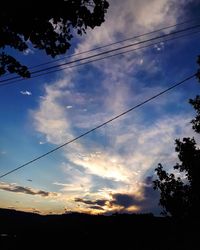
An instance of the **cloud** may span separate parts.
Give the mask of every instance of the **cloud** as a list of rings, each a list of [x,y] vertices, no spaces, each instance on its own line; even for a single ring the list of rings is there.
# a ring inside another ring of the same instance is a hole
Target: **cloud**
[[[67,105],[66,108],[69,109],[73,108],[73,106],[69,105]]]
[[[59,187],[62,194],[69,195],[73,202],[76,197],[80,197],[79,204],[98,207],[97,201],[104,200],[110,201],[105,209],[119,209],[118,205],[125,209],[135,211],[139,209],[152,209],[156,198],[147,184],[144,188],[144,180],[156,166],[159,161],[173,165],[177,157],[173,147],[175,138],[192,134],[189,124],[190,115],[180,111],[182,109],[176,109],[178,102],[184,107],[182,96],[175,92],[170,96],[164,96],[105,126],[91,134],[69,145],[61,151],[65,161],[59,168],[64,179],[63,183],[53,181]],[[63,72],[56,81],[45,85],[43,97],[39,99],[38,108],[31,113],[34,121],[36,131],[42,134],[47,142],[57,146],[64,143],[109,119],[161,91],[165,89],[162,65],[155,60],[155,50],[153,54],[146,49],[109,60],[104,60],[88,65],[89,68],[74,68]],[[187,1],[147,0],[125,1],[115,0],[110,2],[110,6],[105,24],[88,33],[75,50],[76,53],[122,39],[176,23],[182,12]],[[66,112],[69,108],[74,107],[73,112]],[[156,81],[157,76],[162,77],[162,81]],[[155,48],[164,48],[163,43]],[[168,105],[173,106],[171,110]],[[84,108],[88,112],[83,112]]]
[[[105,212],[109,211],[109,213],[120,212],[135,212],[139,211],[143,213],[153,212],[155,214],[159,215],[161,210],[158,206],[159,200],[159,192],[153,189],[153,177],[151,176],[147,176],[143,183],[141,183],[141,188],[140,193],[136,194],[137,193],[110,193],[110,197],[107,199],[92,199],[94,200],[79,198],[75,198],[74,201],[80,203],[87,205],[87,208],[91,208],[95,209],[100,208],[100,210],[104,210]]]
[[[158,51],[160,51],[164,49],[164,44],[165,43],[161,42],[159,43],[155,45],[154,44],[154,48]]]
[[[31,92],[26,90],[27,91],[21,91],[19,92],[23,95],[28,95],[29,96],[33,94]]]
[[[108,200],[104,199],[90,200],[80,198],[76,198],[73,200],[77,203],[81,203],[87,205],[87,208],[90,209],[95,210],[99,210],[104,211],[104,207],[106,207],[108,203]]]
[[[153,185],[152,182],[154,178],[152,177],[154,176],[147,176],[144,182],[143,187],[143,194],[144,198],[140,205],[142,209],[141,208],[141,212],[146,213],[150,212],[150,211],[157,215],[160,215],[161,211],[161,207],[158,206],[160,197],[160,193],[156,190],[153,189]]]
[[[28,187],[19,186],[15,184],[13,184],[1,182],[0,185],[0,189],[6,191],[20,193],[32,195],[38,195],[44,197],[50,197],[57,196],[57,194],[53,192],[49,192],[41,190],[39,190]]]
[[[94,206],[96,205],[88,207],[91,209],[98,210],[105,210],[100,206]]]
[[[115,205],[120,206],[124,207],[122,208],[127,208],[132,206],[134,205],[138,205],[138,203],[139,203],[137,198],[132,194],[131,195],[129,194],[123,194],[117,193],[112,195],[113,200],[111,202],[111,206]]]
[[[39,141],[40,146],[41,145],[45,144],[47,143],[43,141]]]
[[[115,179],[114,176],[109,178],[100,176],[99,174],[97,175],[92,174],[91,173],[90,178],[92,184],[89,191],[93,193],[95,192],[99,192],[106,189],[115,190],[121,187],[124,187],[125,184],[126,186],[126,182],[118,180]]]
[[[144,175],[147,171],[156,167],[159,162],[167,163],[172,166],[176,161],[177,157],[173,147],[175,138],[187,135],[191,135],[191,130],[189,124],[190,116],[186,114],[173,115],[169,116],[168,114],[162,115],[162,119],[156,119],[150,122],[146,121],[144,115],[143,110],[141,110],[112,124],[108,125],[94,134],[64,148],[62,152],[65,159],[64,163],[60,166],[60,170],[65,179],[65,183],[54,183],[60,186],[60,192],[71,197],[87,197],[92,200],[108,198],[110,193],[125,194],[132,195],[124,197],[134,206],[139,206],[141,211],[144,207],[148,211],[148,207],[153,210],[157,203],[140,203],[134,195],[141,190],[141,184],[143,181]],[[59,101],[59,97],[53,98],[54,92],[47,95],[45,100],[41,101],[39,110],[34,114],[37,130],[45,136],[46,141],[58,145],[67,141],[76,136],[75,129],[72,125],[76,124],[76,129],[83,127],[89,128],[92,124],[91,111],[83,118],[80,113],[73,113],[73,115],[66,114],[63,107]],[[109,118],[110,112],[117,112],[120,104],[115,103],[115,98],[110,94],[114,106],[110,106],[105,116]],[[113,200],[113,212],[117,207],[117,203],[121,197],[116,195]],[[101,113],[100,109],[96,108],[96,116],[100,121],[102,116],[98,117]],[[154,112],[154,106],[150,104],[150,112]],[[82,126],[74,121],[82,120]],[[130,209],[132,206],[124,206],[123,209]],[[133,211],[136,211],[136,207],[133,207]],[[106,101],[107,96],[102,102]],[[110,111],[112,107],[114,111]],[[97,204],[89,204],[94,206]],[[107,205],[106,209],[110,209]]]
[[[75,202],[80,202],[88,205],[92,205],[105,206],[105,205],[107,201],[108,200],[103,199],[93,200],[93,201],[80,198],[75,198]]]
[[[121,209],[125,212],[129,207],[136,206],[140,207],[140,212],[145,213],[152,212],[155,214],[159,215],[161,211],[161,210],[158,206],[160,196],[159,192],[153,189],[153,177],[151,176],[147,176],[142,186],[141,191],[142,189],[142,196],[136,196],[135,194],[119,193],[112,194],[112,199],[110,202],[110,206],[119,206],[121,211]]]
[[[32,54],[34,54],[34,50],[29,48],[24,51],[23,52],[24,55],[26,56]]]
[[[175,24],[178,18],[183,12],[183,6],[189,1],[180,1],[178,2],[174,0],[170,1],[166,0],[153,0],[150,2],[147,0],[135,0],[134,2],[131,0],[122,1],[118,0],[109,1],[110,5],[108,12],[106,16],[106,21],[99,27],[95,29],[95,32],[87,32],[87,37],[85,38],[85,42],[82,42],[77,49],[77,51],[85,51],[92,48],[97,47],[106,43],[111,43],[114,41],[129,37],[133,37],[133,35],[143,34],[146,32],[158,29],[165,26],[169,26]],[[170,29],[165,31],[169,32]]]

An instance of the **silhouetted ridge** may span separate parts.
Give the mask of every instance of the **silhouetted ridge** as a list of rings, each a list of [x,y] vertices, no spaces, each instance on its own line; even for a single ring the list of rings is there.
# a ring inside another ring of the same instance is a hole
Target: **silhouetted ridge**
[[[197,249],[199,230],[199,225],[197,221],[175,221],[170,218],[159,217],[155,217],[151,214],[114,214],[110,216],[94,215],[75,213],[59,215],[49,215],[43,216],[36,214],[4,209],[0,209],[0,220],[1,224],[0,231],[1,249],[72,249],[71,246],[75,249],[80,249],[80,243],[82,249],[95,249],[99,248],[108,249],[112,249],[121,247],[121,249],[184,249]]]

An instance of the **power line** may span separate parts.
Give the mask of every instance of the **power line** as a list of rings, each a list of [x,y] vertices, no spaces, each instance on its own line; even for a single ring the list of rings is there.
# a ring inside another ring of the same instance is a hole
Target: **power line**
[[[85,65],[95,62],[103,60],[109,58],[113,57],[127,53],[133,52],[138,50],[150,47],[155,45],[159,43],[157,42],[155,43],[153,43],[143,46],[133,49],[125,51],[119,53],[113,54],[103,57],[102,57],[88,61],[82,63],[69,66],[60,68],[50,71],[46,72],[36,75],[32,76],[32,77],[27,79],[27,78],[15,80],[8,82],[0,84],[0,88],[1,87],[17,83],[22,81],[29,80],[45,75],[46,75],[57,72],[67,69],[68,69]],[[200,30],[197,31],[182,35],[170,38],[161,40],[158,42],[166,42],[174,40],[181,38],[183,38],[190,35],[190,36],[196,34],[200,32]]]
[[[161,35],[156,37],[151,38],[141,41],[127,45],[123,46],[113,49],[98,53],[94,55],[86,56],[88,57],[81,58],[71,61],[56,65],[46,68],[37,70],[32,72],[31,74],[34,74],[46,71],[63,66],[79,62],[101,56],[107,54],[124,49],[132,47],[138,45],[156,40],[173,35],[177,34],[194,29],[199,28],[200,26],[200,25],[196,25],[187,28],[176,31],[166,34]],[[16,76],[14,77],[8,78],[0,81],[0,83],[6,82],[20,78],[20,76]]]
[[[88,61],[78,64],[61,68],[51,71],[46,72],[36,75],[32,76],[32,78],[26,79],[20,79],[12,81],[6,83],[0,84],[0,87],[6,86],[8,85],[17,83],[22,81],[29,80],[45,75],[61,71],[63,70],[72,68],[85,65],[98,61],[120,55],[127,53],[133,52],[138,50],[150,47],[155,45],[159,43],[157,42],[155,43],[149,44],[145,46],[139,47],[138,48],[129,50],[114,54],[99,58]],[[173,38],[165,39],[158,42],[166,42],[177,39],[182,38],[183,38],[189,35],[193,35],[199,33],[200,31],[200,30],[198,31],[182,35],[175,37],[171,37]]]
[[[114,45],[128,41],[137,39],[138,38],[149,35],[172,28],[189,23],[199,20],[199,18],[195,19],[188,20],[180,23],[179,23],[168,26],[155,30],[149,32],[134,36],[124,39],[114,42],[104,45],[90,49],[85,51],[81,51],[81,52],[59,58],[52,61],[45,62],[34,66],[31,66],[30,69],[32,68],[36,68],[41,66],[46,65],[57,62],[58,61],[64,60],[64,59],[73,57],[84,54],[98,50]]]
[[[199,19],[200,18],[196,18],[194,19],[190,19],[183,22],[182,22],[168,26],[155,30],[149,32],[134,36],[114,42],[104,45],[90,49],[85,51],[81,51],[81,52],[70,55],[65,56],[61,58],[55,59],[52,61],[45,62],[34,66],[30,66],[29,69],[31,69],[39,67],[46,65],[55,63],[55,62],[64,60],[64,59],[73,57],[84,54],[98,50],[114,45],[125,42],[132,40],[134,40],[141,37],[149,35],[172,28],[186,24],[198,21]],[[1,78],[6,76],[10,74],[9,73],[7,74],[1,77]]]
[[[14,169],[9,171],[4,174],[1,175],[0,178],[2,178],[20,169],[25,167],[38,160],[60,149],[76,141],[85,136],[102,127],[112,122],[132,111],[140,107],[156,98],[173,89],[196,76],[196,73],[187,77],[181,81],[175,84],[153,96],[138,104],[132,107],[116,116],[99,125],[76,137],[57,147],[25,163]]]

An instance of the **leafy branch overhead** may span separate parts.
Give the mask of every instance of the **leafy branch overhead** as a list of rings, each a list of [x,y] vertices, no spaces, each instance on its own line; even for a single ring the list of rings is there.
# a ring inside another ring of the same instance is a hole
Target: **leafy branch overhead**
[[[109,6],[108,2],[105,0],[62,0],[58,1],[48,1],[48,5],[47,3],[40,4],[34,1],[9,3],[11,2],[4,3],[0,10],[0,47],[3,52],[0,53],[0,76],[7,72],[16,73],[23,77],[31,77],[27,67],[23,65],[5,51],[8,48],[12,48],[20,52],[24,52],[28,49],[30,45],[37,49],[45,51],[47,55],[54,57],[58,55],[63,54],[70,48],[71,40],[76,32],[79,36],[86,32],[87,28],[94,28],[101,25],[105,20],[105,14]]]

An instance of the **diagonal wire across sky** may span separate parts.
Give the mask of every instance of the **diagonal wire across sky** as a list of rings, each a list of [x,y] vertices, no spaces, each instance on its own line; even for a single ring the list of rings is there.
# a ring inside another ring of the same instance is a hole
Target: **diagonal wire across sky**
[[[164,90],[149,98],[132,107],[117,115],[104,122],[93,128],[68,141],[57,147],[23,164],[1,175],[0,174],[0,178],[2,178],[6,176],[23,168],[28,166],[34,162],[35,162],[64,147],[74,142],[91,133],[112,122],[116,120],[134,110],[146,104],[164,94],[190,80],[194,78],[197,74],[198,73],[193,73],[192,75],[188,76],[182,80],[177,83],[174,84]]]

